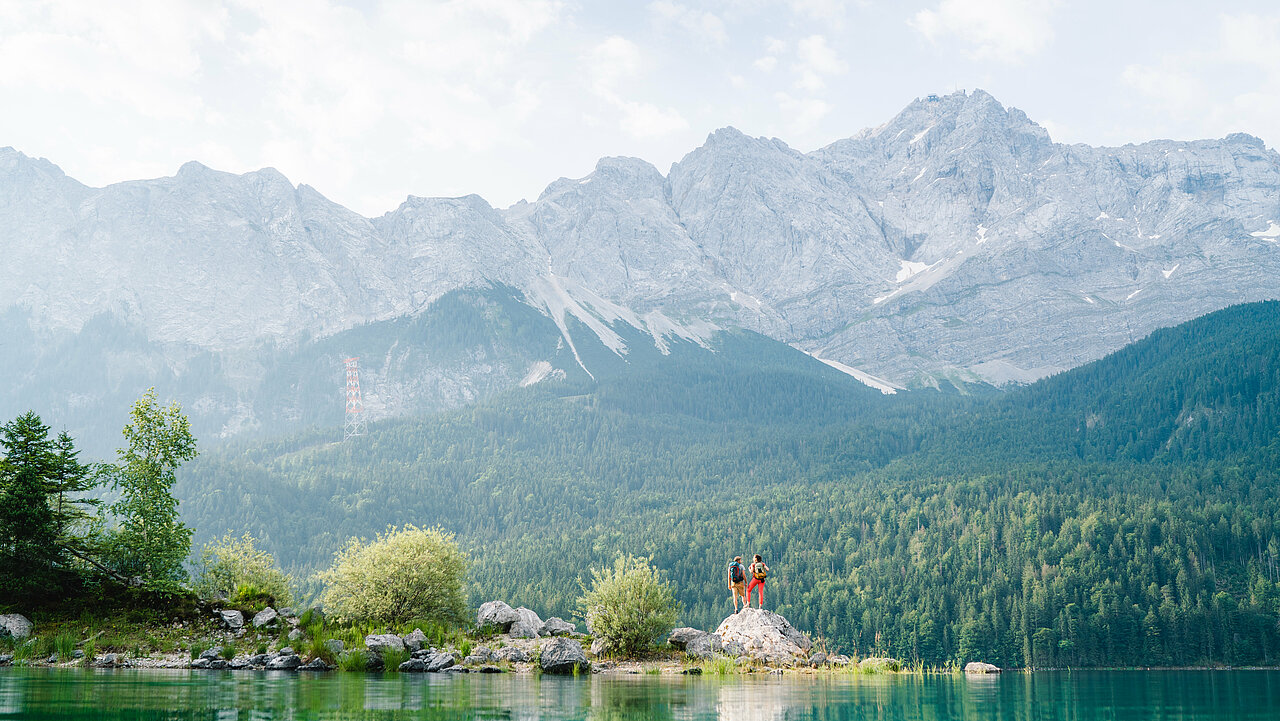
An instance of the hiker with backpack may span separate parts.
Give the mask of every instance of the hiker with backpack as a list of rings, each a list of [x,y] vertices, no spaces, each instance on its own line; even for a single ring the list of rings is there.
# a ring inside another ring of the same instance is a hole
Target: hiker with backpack
[[[759,601],[759,608],[763,609],[763,594],[765,582],[770,568],[763,562],[760,554],[755,554],[753,562],[748,569],[752,577],[746,592],[746,604],[749,608],[752,590],[758,587],[759,591],[758,597]]]
[[[728,583],[729,587],[732,591],[734,610],[735,615],[738,611],[738,599],[743,598],[744,608],[748,606],[749,602],[746,598],[746,568],[742,565],[742,556],[736,556],[728,567]]]

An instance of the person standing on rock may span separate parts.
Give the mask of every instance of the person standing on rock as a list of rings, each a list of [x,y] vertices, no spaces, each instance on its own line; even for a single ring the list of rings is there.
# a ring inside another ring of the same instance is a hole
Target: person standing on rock
[[[759,604],[759,608],[763,609],[763,593],[766,579],[770,569],[762,560],[760,554],[755,554],[753,562],[749,568],[752,578],[746,592],[746,607],[750,608],[750,600],[753,589],[759,587],[759,592],[758,596]]]
[[[746,568],[742,565],[742,556],[736,556],[728,567],[728,583],[729,587],[732,591],[733,605],[735,615],[738,611],[738,602],[739,598],[743,598],[744,608],[749,605],[749,601],[746,597]]]

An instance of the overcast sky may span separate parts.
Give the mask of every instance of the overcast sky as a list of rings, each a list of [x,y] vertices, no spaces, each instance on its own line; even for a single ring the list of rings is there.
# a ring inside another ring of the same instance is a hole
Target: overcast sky
[[[917,96],[981,87],[1046,127],[1055,140],[1099,144],[1214,137],[1241,130],[1280,143],[1280,5],[1273,1],[929,0],[925,2],[713,0],[455,0],[450,2],[354,0],[160,0],[141,2],[0,0],[0,143],[55,162],[70,175],[91,185],[172,174],[188,159],[237,173],[269,166],[366,215],[381,215],[411,195],[481,194],[497,207],[536,197],[552,179],[586,175],[602,155],[634,155],[664,171],[718,127],[729,125],[809,150],[884,122]]]

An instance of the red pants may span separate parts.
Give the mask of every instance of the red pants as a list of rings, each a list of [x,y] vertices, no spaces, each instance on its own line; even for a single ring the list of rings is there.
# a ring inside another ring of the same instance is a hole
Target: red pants
[[[747,587],[746,600],[749,606],[751,595],[753,590],[759,587],[759,592],[758,596],[759,602],[759,606],[763,607],[763,592],[765,584],[765,580],[753,578]]]

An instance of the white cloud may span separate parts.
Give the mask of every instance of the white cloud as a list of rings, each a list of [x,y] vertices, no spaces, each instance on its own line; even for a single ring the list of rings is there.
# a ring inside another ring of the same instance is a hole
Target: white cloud
[[[832,23],[837,27],[844,17],[846,3],[842,0],[788,0],[787,4],[793,13]]]
[[[795,69],[798,75],[797,87],[810,92],[815,92],[825,87],[825,76],[843,74],[848,67],[828,44],[826,38],[821,35],[811,35],[799,41],[796,47],[797,62]]]
[[[598,97],[619,112],[619,128],[634,138],[651,138],[663,136],[688,127],[688,123],[678,110],[671,108],[660,108],[652,104],[625,98],[621,95],[621,86],[641,74],[643,58],[639,47],[633,42],[621,36],[612,36],[597,45],[587,59],[588,70],[592,79],[592,88]]]
[[[765,56],[754,60],[753,66],[765,73],[771,72],[776,68],[778,61],[777,57],[773,56]]]
[[[1052,12],[1057,4],[1056,0],[942,0],[935,9],[920,10],[909,23],[933,43],[949,36],[954,36],[969,47],[969,52],[976,58],[1015,62],[1038,52],[1053,40]]]
[[[1280,15],[1241,14],[1220,16],[1218,31],[1208,43],[1167,54],[1156,63],[1128,65],[1121,74],[1121,80],[1136,92],[1143,102],[1155,109],[1162,121],[1147,132],[1171,135],[1188,133],[1201,137],[1217,137],[1240,131],[1277,137],[1275,131],[1280,130]]]
[[[832,107],[823,100],[814,98],[796,98],[786,93],[778,92],[774,97],[789,129],[794,132],[803,134],[809,132],[824,118],[830,113]]]
[[[678,27],[689,33],[702,42],[708,43],[716,47],[721,47],[727,42],[728,38],[723,21],[714,13],[691,8],[671,0],[657,0],[649,4],[648,9],[651,14],[660,25],[670,25]]]

